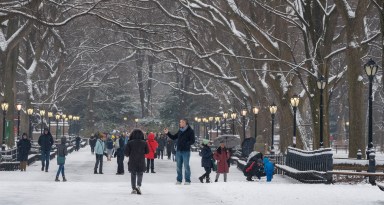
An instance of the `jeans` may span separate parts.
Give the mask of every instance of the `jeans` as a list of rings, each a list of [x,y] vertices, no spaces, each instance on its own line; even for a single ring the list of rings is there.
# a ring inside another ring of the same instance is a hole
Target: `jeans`
[[[142,183],[143,173],[144,172],[133,172],[135,171],[131,172],[131,185],[133,189],[137,187],[138,186],[139,187],[140,187]],[[137,180],[137,185],[136,184],[136,178]]]
[[[124,173],[124,155],[117,155],[117,165],[118,163],[117,169],[117,173],[121,173],[120,174]]]
[[[42,150],[41,153],[41,157],[42,165],[43,169],[45,167],[46,172],[47,171],[49,167],[50,155],[50,151],[48,150]]]
[[[102,173],[103,159],[103,154],[96,154],[96,158],[95,169],[94,167],[95,172],[96,172],[99,165],[100,162],[99,173]]]
[[[159,150],[157,154],[157,158],[160,159],[160,158],[163,159],[164,151],[165,150]]]
[[[56,177],[59,177],[61,171],[62,177],[65,177],[64,170],[64,164],[61,165],[60,164],[57,172]]]
[[[190,177],[191,177],[190,164],[189,166],[190,155],[190,151],[177,151],[176,154],[177,172],[177,181],[180,182],[181,182],[183,177],[182,172],[182,168],[184,163],[185,175],[185,182],[191,182]]]

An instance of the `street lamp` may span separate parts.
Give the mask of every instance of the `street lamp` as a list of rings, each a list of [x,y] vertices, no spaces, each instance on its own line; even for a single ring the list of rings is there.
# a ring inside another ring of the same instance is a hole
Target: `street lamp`
[[[200,122],[203,120],[201,118],[197,118],[196,120],[198,124],[198,129],[197,130],[199,139],[200,137]]]
[[[135,127],[137,127],[137,124],[139,120],[137,117],[135,120]]]
[[[232,123],[232,134],[235,135],[235,120],[237,117],[237,113],[231,113]]]
[[[244,138],[243,139],[247,138],[246,137],[245,121],[245,118],[247,114],[247,110],[248,109],[244,108],[241,110],[241,114],[243,122],[243,136]]]
[[[74,115],[68,115],[68,124],[69,122],[68,129],[68,135],[70,135],[70,128],[74,126],[71,126],[72,122],[72,120],[75,120],[73,116]]]
[[[56,129],[56,139],[58,139],[59,132],[58,131],[58,126],[60,118],[60,114],[58,112],[55,116],[57,126]]]
[[[277,107],[274,102],[270,107],[269,105],[270,114],[271,112],[272,122],[272,134],[271,139],[272,137],[271,142],[271,153],[273,156],[274,152],[274,126],[275,116],[277,109]]]
[[[207,118],[203,118],[204,128],[204,139],[208,139],[207,136],[207,128],[206,124],[208,121],[208,119]]]
[[[226,124],[226,120],[228,117],[228,113],[224,112],[223,114],[224,124],[224,130],[222,129],[224,134],[226,134],[226,128],[227,130]]]
[[[317,86],[320,91],[320,148],[323,148],[324,145],[323,140],[323,92],[325,87],[327,83],[325,78],[321,75],[318,79],[317,82]]]
[[[41,134],[43,134],[44,125],[43,122],[43,118],[45,115],[45,110],[43,109],[41,110],[40,110],[41,124]]]
[[[255,125],[254,123],[255,129],[255,141],[256,143],[257,133],[257,117],[259,110],[260,109],[256,106],[255,105],[252,109],[252,111],[254,115],[254,121]]]
[[[18,117],[17,132],[17,136],[19,139],[20,135],[20,113],[22,106],[20,102],[19,101],[16,105],[16,108]]]
[[[217,133],[216,131],[217,135],[216,137],[218,137],[219,123],[220,119],[221,118],[217,116],[216,118],[215,116],[216,128]]]
[[[296,147],[296,114],[300,99],[298,95],[293,95],[293,96],[290,101],[291,105],[293,108],[294,115],[293,124],[293,147]]]
[[[209,122],[210,128],[209,132],[211,132],[212,128],[212,122],[214,119],[214,117],[210,117],[208,118]]]
[[[29,117],[29,136],[31,140],[33,140],[32,125],[32,117],[34,109],[32,108],[28,108],[27,111],[27,113]]]
[[[50,133],[51,123],[51,119],[53,116],[53,112],[48,112],[48,121],[49,127],[49,131]]]
[[[5,143],[6,145],[5,138],[6,122],[6,113],[8,109],[9,105],[7,102],[3,101],[1,104],[1,108],[3,112],[3,138],[2,145],[2,149],[4,152],[6,147]]]
[[[65,135],[65,126],[64,128],[66,118],[66,114],[62,114],[61,117],[63,121],[62,127],[63,131],[63,138]]]
[[[376,73],[377,73],[378,67],[375,62],[371,59],[364,65],[365,74],[366,73],[367,74],[369,81],[369,95],[368,99],[369,99],[368,109],[369,113],[368,118],[369,119],[368,124],[368,148],[366,152],[367,156],[367,159],[369,159],[369,154],[372,152],[374,152],[373,147],[373,131],[372,112],[372,92],[373,80]]]

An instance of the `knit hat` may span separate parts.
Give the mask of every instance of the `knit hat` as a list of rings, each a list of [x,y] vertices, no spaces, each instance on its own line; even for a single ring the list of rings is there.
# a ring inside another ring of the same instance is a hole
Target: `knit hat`
[[[208,145],[209,141],[208,139],[203,139],[202,144],[204,145]]]

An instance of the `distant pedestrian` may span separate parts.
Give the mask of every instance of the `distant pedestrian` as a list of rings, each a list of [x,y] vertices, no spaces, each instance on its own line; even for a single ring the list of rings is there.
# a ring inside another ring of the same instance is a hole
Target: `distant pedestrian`
[[[118,136],[117,134],[117,138],[115,144],[115,154],[117,157],[117,171],[116,175],[124,175],[124,148],[125,146],[124,141],[124,137],[122,136]]]
[[[149,173],[149,169],[151,169],[151,173],[156,173],[154,170],[154,161],[156,152],[158,145],[157,141],[155,140],[155,136],[152,132],[148,134],[147,139],[147,144],[149,149],[149,153],[145,155],[145,157],[147,160],[146,174],[147,173]]]
[[[26,168],[28,159],[28,155],[31,148],[31,143],[26,133],[23,133],[21,139],[22,140],[19,140],[17,144],[18,152],[18,159],[20,162],[20,170],[22,171],[26,171]]]
[[[94,154],[94,149],[96,144],[96,140],[97,140],[95,136],[93,135],[92,134],[89,140],[89,142],[91,149],[91,153]]]
[[[140,194],[142,193],[140,188],[142,184],[143,174],[143,173],[146,169],[145,158],[145,154],[149,154],[149,149],[147,144],[144,140],[144,134],[141,130],[137,129],[136,129],[131,132],[129,139],[130,139],[127,144],[125,148],[125,157],[129,157],[128,164],[128,170],[131,174],[131,178],[132,194]]]
[[[104,137],[100,134],[97,139],[95,147],[96,161],[94,169],[94,174],[99,174],[103,174],[102,170],[103,168],[103,157],[105,148]],[[97,171],[98,167],[99,169],[99,173]]]
[[[174,135],[170,134],[167,127],[164,129],[164,133],[168,135],[168,137],[174,140],[178,140],[176,144],[177,144],[176,156],[177,170],[177,176],[176,180],[177,180],[176,184],[178,185],[182,183],[182,177],[183,179],[182,169],[184,164],[185,174],[185,185],[190,185],[191,181],[191,172],[189,163],[191,151],[191,147],[195,142],[195,136],[194,132],[190,126],[189,127],[188,120],[186,119],[181,119],[179,122],[179,131]]]
[[[206,183],[210,183],[210,176],[211,170],[213,166],[213,161],[212,163],[213,158],[213,154],[210,147],[209,146],[209,141],[208,139],[204,139],[202,143],[201,156],[202,157],[201,162],[201,166],[204,168],[205,172],[202,176],[199,177],[200,182],[203,183],[204,183],[204,179],[206,179]]]
[[[227,180],[227,174],[229,171],[228,160],[230,156],[229,151],[225,146],[224,142],[222,141],[221,140],[220,145],[215,152],[213,156],[214,158],[217,162],[217,172],[215,180],[215,182],[217,182],[219,178],[220,174],[224,174],[224,182],[228,181]]]
[[[80,147],[81,137],[79,136],[78,135],[75,139],[75,151],[79,151]]]
[[[165,136],[161,134],[157,141],[158,143],[158,147],[157,158],[160,159],[160,158],[163,159],[164,151],[165,145],[166,147],[167,140]]]
[[[48,172],[49,167],[50,155],[51,148],[54,143],[53,137],[52,136],[48,129],[49,128],[44,128],[44,133],[40,136],[38,140],[38,144],[40,145],[41,152],[41,156],[42,166],[41,171],[43,171]]]
[[[64,137],[61,138],[61,142],[57,147],[57,163],[59,166],[56,176],[55,181],[57,182],[61,181],[59,179],[60,172],[62,174],[63,182],[66,182],[67,180],[65,176],[64,169],[65,162],[67,154],[68,154],[66,144],[66,138]]]
[[[174,145],[174,144],[173,140],[169,139],[168,138],[166,146],[167,156],[168,160],[172,159],[171,158],[172,152]]]
[[[114,143],[111,137],[109,136],[108,135],[106,142],[107,159],[107,161],[111,161],[113,149],[113,143]]]

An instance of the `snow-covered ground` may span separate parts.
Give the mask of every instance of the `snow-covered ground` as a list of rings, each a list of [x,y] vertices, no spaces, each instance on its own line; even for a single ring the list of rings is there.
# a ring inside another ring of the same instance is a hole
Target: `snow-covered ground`
[[[122,176],[116,175],[116,158],[109,162],[104,159],[104,175],[93,175],[93,168],[95,160],[91,154],[88,146],[68,156],[65,168],[67,182],[55,182],[54,178],[57,170],[56,159],[51,160],[50,169],[48,173],[40,171],[41,163],[37,162],[28,167],[26,172],[15,171],[9,172],[0,172],[0,205],[11,205],[24,204],[28,205],[55,204],[64,205],[75,204],[88,205],[111,204],[115,205],[122,204],[144,204],[148,205],[163,204],[171,205],[176,204],[190,205],[201,204],[289,204],[302,205],[331,204],[384,204],[384,194],[378,187],[367,184],[347,185],[303,184],[284,176],[276,175],[271,183],[266,183],[265,179],[255,182],[246,182],[242,173],[234,167],[230,168],[228,182],[224,183],[222,176],[217,183],[203,184],[196,179],[204,172],[200,165],[200,158],[196,152],[191,155],[192,185],[175,185],[176,178],[175,163],[170,160],[155,160],[155,174],[144,174],[142,189],[143,195],[130,195],[131,189],[129,172]],[[124,163],[126,171],[127,158]],[[211,174],[212,179],[215,174]]]

